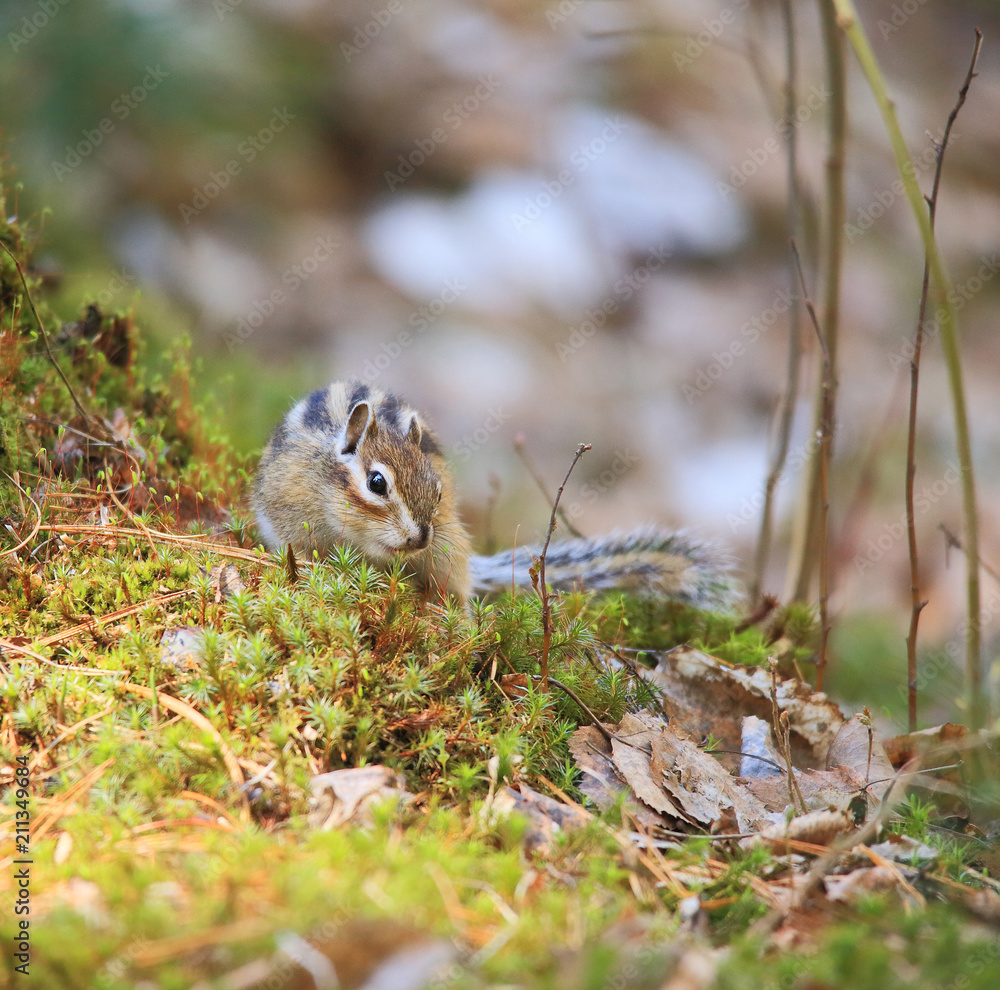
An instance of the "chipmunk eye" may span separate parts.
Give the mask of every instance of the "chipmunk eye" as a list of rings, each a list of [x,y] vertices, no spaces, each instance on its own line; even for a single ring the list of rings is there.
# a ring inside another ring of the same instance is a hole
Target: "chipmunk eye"
[[[383,497],[387,496],[388,484],[384,476],[381,472],[374,471],[368,473],[367,480],[368,486],[370,491],[379,496]]]

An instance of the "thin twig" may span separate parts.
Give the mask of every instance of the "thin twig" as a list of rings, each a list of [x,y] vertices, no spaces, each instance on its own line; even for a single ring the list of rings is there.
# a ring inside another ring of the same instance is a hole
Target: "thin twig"
[[[917,634],[920,615],[928,601],[920,598],[919,573],[914,501],[916,429],[920,364],[930,283],[930,263],[925,257],[918,317],[914,340],[914,350],[910,365],[910,389],[907,444],[907,461],[905,481],[905,498],[910,569],[911,613],[907,642],[908,696],[909,731],[917,731]],[[955,104],[948,117],[943,136],[936,152],[936,165],[931,194],[927,199],[930,225],[933,232],[935,226],[939,189],[945,155],[952,129],[959,112],[964,104],[975,72],[982,41],[982,35],[977,27],[974,48],[969,68]]]
[[[828,490],[828,474],[832,448],[834,385],[831,353],[825,336],[820,327],[814,307],[809,295],[797,248],[793,241],[792,249],[798,269],[805,306],[822,349],[823,364],[819,426],[819,449],[818,454],[820,489],[820,498],[818,526],[819,558],[819,598],[821,637],[820,651],[817,661],[817,691],[822,691],[824,674],[827,663],[827,649],[830,631],[830,622],[828,610],[829,589]]]
[[[90,425],[90,417],[80,402],[68,379],[58,363],[52,351],[46,329],[39,315],[27,284],[24,272],[19,262],[7,245],[0,241],[0,246],[10,258],[16,269],[20,278],[26,298],[39,329],[46,353],[51,363],[62,380],[75,406],[86,424]]]
[[[835,425],[840,311],[840,295],[846,203],[844,174],[845,170],[847,119],[846,74],[844,40],[837,22],[834,0],[819,0],[824,49],[827,63],[827,86],[830,91],[826,172],[823,316],[825,359],[829,364],[825,382],[821,380],[814,406],[814,433],[818,435],[826,427],[829,433],[831,451]],[[808,598],[815,563],[824,553],[819,544],[826,539],[821,530],[824,501],[822,467],[824,456],[829,462],[830,452],[815,451],[810,459],[804,492],[804,501],[797,521],[790,561],[790,580],[787,597],[801,601]]]
[[[554,685],[568,695],[587,715],[591,720],[593,727],[597,729],[604,737],[609,744],[613,741],[613,736],[602,724],[597,717],[583,701],[576,692],[560,681],[550,677],[547,682]]]
[[[939,304],[937,315],[941,345],[948,376],[955,425],[957,455],[961,472],[963,513],[966,531],[967,555],[966,594],[966,659],[971,728],[978,729],[989,719],[989,703],[982,689],[979,542],[979,526],[971,435],[957,329],[956,310],[951,280],[947,277],[923,196],[915,177],[915,171],[898,121],[894,102],[889,95],[882,73],[851,0],[831,0],[836,9],[838,23],[850,41],[881,113],[889,137],[900,179],[919,228],[935,294]]]
[[[945,523],[939,523],[939,527],[945,536],[949,546],[952,546],[964,553],[966,552],[965,547],[959,537],[952,532]],[[995,580],[1000,585],[1000,572],[981,557],[979,563],[981,568]]]
[[[525,439],[523,434],[518,434],[515,438],[513,445],[514,449],[531,477],[534,481],[548,504],[554,501],[547,489],[544,481],[527,454]],[[578,538],[584,538],[584,534],[575,528],[569,518],[563,510],[559,508],[559,518],[571,534]]]
[[[542,602],[543,624],[543,644],[541,662],[542,691],[548,691],[548,663],[552,632],[552,625],[550,595],[546,583],[546,558],[552,535],[556,527],[557,511],[565,487],[573,470],[583,454],[591,449],[592,444],[582,443],[577,446],[574,458],[558,491],[554,501],[545,542],[538,563],[538,591]]]
[[[786,465],[799,387],[802,352],[800,327],[802,302],[798,292],[794,256],[789,250],[789,280],[790,284],[789,335],[786,382],[778,414],[777,445],[765,484],[764,497],[754,568],[749,597],[751,604],[759,603],[771,546],[775,495]],[[785,39],[786,63],[784,114],[786,158],[786,180],[788,188],[786,211],[787,236],[791,241],[798,236],[800,205],[798,170],[796,113],[797,93],[797,52],[793,6],[791,0],[782,0],[781,9]]]

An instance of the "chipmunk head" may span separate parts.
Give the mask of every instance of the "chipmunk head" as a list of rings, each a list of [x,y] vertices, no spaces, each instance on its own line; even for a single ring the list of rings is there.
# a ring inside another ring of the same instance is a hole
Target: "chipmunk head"
[[[433,542],[435,518],[442,495],[442,481],[430,458],[438,452],[434,438],[424,428],[416,412],[400,405],[394,397],[366,394],[350,406],[345,427],[337,440],[337,447],[338,497],[346,496],[347,506],[337,506],[342,512],[346,508],[343,536],[372,560],[387,563],[398,553],[410,554],[426,550]]]

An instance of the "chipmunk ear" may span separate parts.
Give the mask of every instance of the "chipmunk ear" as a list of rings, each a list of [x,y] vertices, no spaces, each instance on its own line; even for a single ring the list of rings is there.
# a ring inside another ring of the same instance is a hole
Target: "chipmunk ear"
[[[418,416],[414,414],[411,418],[408,430],[406,435],[406,439],[415,446],[419,448],[421,443],[422,435],[422,431]]]
[[[341,453],[345,454],[355,454],[366,436],[374,437],[377,430],[377,426],[369,404],[365,401],[360,401],[352,408],[349,415]]]

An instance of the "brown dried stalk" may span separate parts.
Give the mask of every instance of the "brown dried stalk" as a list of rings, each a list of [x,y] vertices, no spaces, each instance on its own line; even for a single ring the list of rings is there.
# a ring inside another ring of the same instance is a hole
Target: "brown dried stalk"
[[[920,614],[928,601],[920,599],[918,555],[914,510],[915,452],[919,374],[930,282],[930,261],[925,260],[913,355],[910,364],[910,398],[909,402],[905,496],[911,587],[911,615],[907,641],[908,698],[909,731],[917,731],[917,633]],[[941,142],[937,147],[936,165],[931,194],[927,197],[930,225],[934,230],[940,182],[945,154],[953,126],[965,101],[973,78],[982,42],[982,35],[977,27],[974,49],[968,71],[956,103],[949,115]]]

